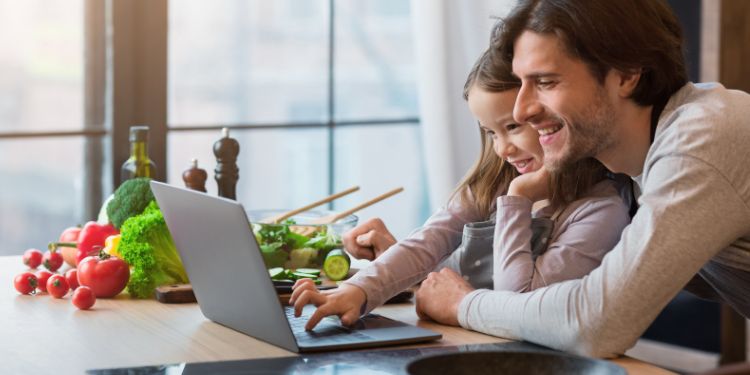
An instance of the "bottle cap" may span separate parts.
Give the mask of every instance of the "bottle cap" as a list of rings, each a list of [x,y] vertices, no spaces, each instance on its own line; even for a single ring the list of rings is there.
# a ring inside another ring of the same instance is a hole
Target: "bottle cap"
[[[148,140],[148,136],[149,126],[131,126],[130,131],[129,142],[145,142]]]

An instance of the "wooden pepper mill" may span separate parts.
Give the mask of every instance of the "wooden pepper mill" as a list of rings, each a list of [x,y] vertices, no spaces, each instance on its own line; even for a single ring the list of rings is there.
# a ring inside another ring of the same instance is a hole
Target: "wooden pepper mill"
[[[190,189],[199,191],[206,192],[205,183],[207,179],[207,173],[204,169],[198,168],[198,160],[194,158],[191,161],[191,166],[182,173],[182,177],[186,187]]]
[[[239,178],[239,168],[237,167],[236,160],[240,150],[239,144],[237,140],[229,137],[229,128],[222,128],[222,138],[216,141],[213,146],[213,151],[217,160],[217,165],[215,169],[215,178],[217,182],[219,196],[231,199],[236,200],[236,185]]]

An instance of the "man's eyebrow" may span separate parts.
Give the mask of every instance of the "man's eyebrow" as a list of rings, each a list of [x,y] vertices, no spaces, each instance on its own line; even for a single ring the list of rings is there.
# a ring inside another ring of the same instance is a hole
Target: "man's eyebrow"
[[[557,73],[547,72],[534,72],[536,73],[531,73],[524,76],[524,78],[529,79],[534,79],[534,80],[542,78],[556,78],[560,76],[561,75]]]

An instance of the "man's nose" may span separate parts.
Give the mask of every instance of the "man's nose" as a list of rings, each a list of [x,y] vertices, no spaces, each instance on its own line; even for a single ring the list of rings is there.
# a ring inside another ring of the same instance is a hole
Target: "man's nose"
[[[520,123],[533,123],[535,117],[542,113],[542,106],[537,99],[535,91],[526,85],[523,85],[519,91],[514,105],[513,116],[516,121]]]

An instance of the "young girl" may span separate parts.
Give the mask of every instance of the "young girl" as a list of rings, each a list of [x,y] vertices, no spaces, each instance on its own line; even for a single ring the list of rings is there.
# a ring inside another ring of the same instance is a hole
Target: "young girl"
[[[458,187],[446,206],[430,217],[424,225],[397,244],[380,220],[365,222],[345,235],[344,241],[348,251],[356,257],[376,259],[333,291],[319,292],[310,280],[298,280],[291,298],[298,317],[304,305],[312,303],[318,307],[305,326],[310,330],[325,316],[338,315],[344,325],[352,324],[363,314],[382,304],[392,296],[422,280],[441,263],[461,273],[473,287],[500,290],[527,291],[556,282],[582,277],[598,266],[606,252],[616,244],[624,227],[629,223],[628,207],[621,199],[614,181],[608,179],[606,169],[595,159],[584,159],[568,170],[549,172],[543,167],[543,155],[538,132],[528,125],[514,122],[512,112],[520,84],[493,49],[488,49],[479,59],[468,76],[464,91],[470,110],[479,122],[482,146],[479,159]],[[532,212],[532,204],[548,201],[548,205]]]

